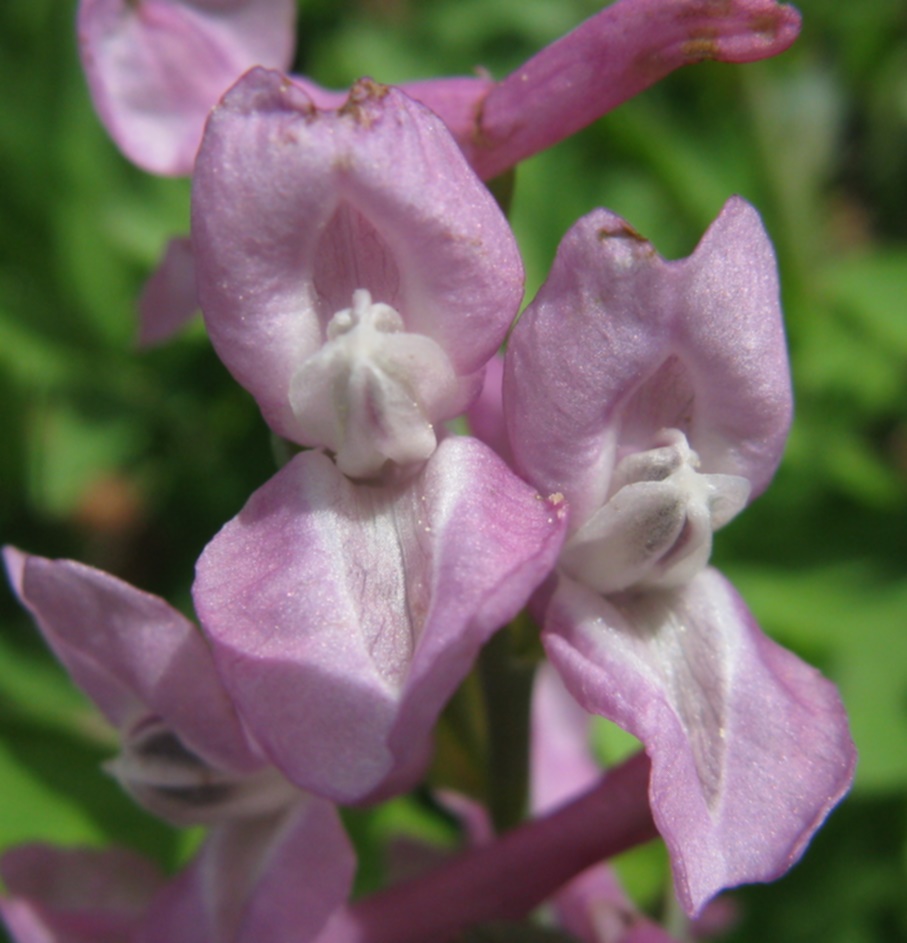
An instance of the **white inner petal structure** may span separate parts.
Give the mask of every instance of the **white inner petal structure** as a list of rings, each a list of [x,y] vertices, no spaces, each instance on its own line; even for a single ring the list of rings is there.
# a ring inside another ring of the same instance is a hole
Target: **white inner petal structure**
[[[281,810],[298,798],[299,792],[271,766],[250,774],[241,774],[215,768],[184,744],[180,738],[157,717],[142,717],[124,736],[120,754],[103,765],[139,803],[154,814],[177,826],[212,825],[227,821],[257,817]]]
[[[560,558],[561,567],[567,574],[604,595],[631,589],[673,588],[687,582],[708,564],[714,531],[728,522],[746,505],[751,483],[741,476],[699,473],[699,457],[690,447],[684,434],[675,428],[660,431],[653,448],[625,456],[616,467],[608,501],[569,539]]]
[[[388,460],[401,465],[423,462],[431,455],[437,445],[434,422],[448,418],[458,390],[458,378],[444,350],[428,336],[407,332],[401,315],[390,305],[373,302],[368,289],[354,290],[351,307],[337,312],[328,323],[324,345],[298,368],[290,383],[289,400],[305,441],[333,451],[340,471],[353,478],[369,478],[378,475]]]

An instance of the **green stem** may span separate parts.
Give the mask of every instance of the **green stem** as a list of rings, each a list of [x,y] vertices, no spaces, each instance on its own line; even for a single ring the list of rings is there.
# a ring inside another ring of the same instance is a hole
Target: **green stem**
[[[504,831],[518,824],[524,817],[527,807],[529,767],[530,706],[534,673],[537,660],[530,656],[522,642],[528,627],[515,623],[496,634],[483,650],[479,660],[479,672],[487,722],[486,755],[487,784],[486,799],[497,831]]]

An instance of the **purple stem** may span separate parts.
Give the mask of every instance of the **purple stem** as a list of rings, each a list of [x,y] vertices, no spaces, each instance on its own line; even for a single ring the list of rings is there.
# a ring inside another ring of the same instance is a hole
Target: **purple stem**
[[[522,917],[588,867],[657,836],[648,801],[649,760],[642,752],[611,771],[591,790],[546,816],[527,822],[491,843],[465,851],[423,877],[398,885],[366,898],[352,907],[346,933],[330,937],[332,943],[442,943],[466,928],[487,921]]]

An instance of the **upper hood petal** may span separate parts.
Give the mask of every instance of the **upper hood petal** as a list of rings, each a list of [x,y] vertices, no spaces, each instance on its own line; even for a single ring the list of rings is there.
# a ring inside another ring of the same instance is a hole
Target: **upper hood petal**
[[[354,291],[367,290],[374,303],[389,305],[401,316],[404,331],[429,337],[444,351],[471,398],[477,388],[474,375],[496,351],[520,305],[524,268],[506,220],[438,118],[400,92],[363,80],[338,111],[319,111],[302,90],[280,74],[254,69],[227,95],[210,120],[194,173],[192,234],[200,301],[212,342],[231,372],[257,399],[269,424],[283,437],[311,445],[295,419],[289,400],[290,381],[297,369],[323,345],[331,317],[349,307]]]
[[[548,279],[515,328],[508,347],[504,392],[505,411],[516,465],[540,490],[563,491],[571,507],[573,530],[579,527],[607,499],[613,468],[624,452],[646,449],[661,428],[682,430],[701,461],[700,471],[747,477],[755,495],[765,488],[779,462],[790,421],[792,400],[774,254],[756,211],[742,199],[732,197],[689,259],[666,263],[628,223],[602,209],[582,218],[564,237]]]

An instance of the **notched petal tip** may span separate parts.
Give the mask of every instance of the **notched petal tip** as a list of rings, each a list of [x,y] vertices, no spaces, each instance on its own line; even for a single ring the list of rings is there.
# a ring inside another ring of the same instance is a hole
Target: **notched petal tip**
[[[642,235],[626,221],[610,213],[607,219],[600,225],[596,232],[597,238],[603,242],[611,238],[629,239],[637,242],[646,247],[647,252],[654,254],[655,250],[650,241]]]
[[[312,116],[317,112],[316,104],[306,90],[281,71],[257,66],[245,73],[226,91],[221,100],[212,111],[212,117],[220,112],[227,111],[239,114],[254,113],[268,113],[293,111]]]

